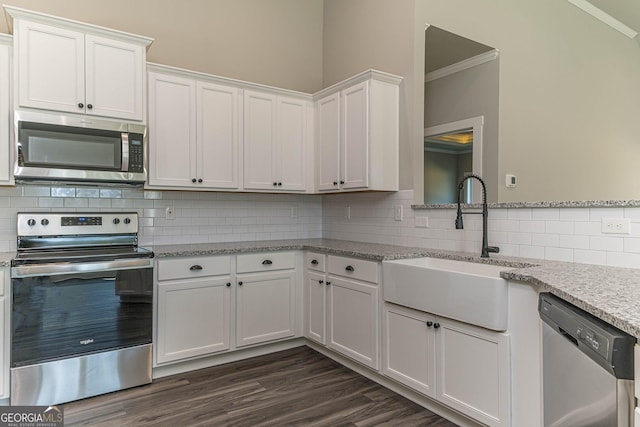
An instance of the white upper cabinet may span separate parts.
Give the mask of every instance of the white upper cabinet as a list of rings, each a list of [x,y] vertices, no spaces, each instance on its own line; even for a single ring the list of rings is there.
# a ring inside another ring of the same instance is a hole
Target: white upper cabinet
[[[149,72],[149,128],[148,132],[149,146],[149,184],[157,186],[190,186],[197,175],[196,166],[196,82],[190,79],[177,76]]]
[[[244,188],[254,190],[287,191],[306,191],[307,159],[306,155],[307,133],[307,101],[268,93],[244,90]]]
[[[18,107],[50,110],[140,121],[144,121],[145,75],[146,47],[151,44],[152,39],[82,23],[5,6],[8,15],[12,17],[16,51],[15,72],[16,78],[15,103]]]
[[[12,40],[11,36],[0,35],[0,184],[13,184],[13,179],[11,159],[12,159],[13,147],[11,136],[11,70],[11,50]]]
[[[208,187],[234,189],[239,188],[239,144],[239,92],[237,88],[206,82],[199,81],[196,86],[197,144],[197,156],[196,160],[198,181],[202,179],[202,185]]]
[[[149,82],[149,186],[156,187],[192,189],[196,190],[213,189],[239,189],[240,151],[239,92],[237,88],[213,83],[179,71],[150,64]]]
[[[315,94],[316,104],[316,186],[318,191],[368,190],[397,191],[399,187],[399,86],[401,79],[392,75],[371,70]]]
[[[317,160],[316,164],[317,174],[317,184],[318,190],[333,190],[337,188],[340,180],[340,142],[341,138],[340,123],[340,93],[338,92],[321,99],[316,104],[316,125],[317,133],[316,142]]]

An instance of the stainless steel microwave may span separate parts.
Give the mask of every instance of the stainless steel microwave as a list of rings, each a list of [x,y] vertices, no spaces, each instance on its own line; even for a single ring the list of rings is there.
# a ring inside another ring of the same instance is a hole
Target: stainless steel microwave
[[[28,111],[15,111],[14,118],[15,125],[16,153],[14,176],[18,180],[74,181],[103,183],[143,184],[146,179],[145,159],[146,147],[146,129],[144,125],[89,117],[70,116]]]

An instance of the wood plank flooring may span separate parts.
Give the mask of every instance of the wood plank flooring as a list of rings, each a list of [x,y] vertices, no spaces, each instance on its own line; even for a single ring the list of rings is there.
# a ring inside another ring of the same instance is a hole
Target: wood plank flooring
[[[69,403],[64,405],[65,426],[236,426],[240,427],[275,426],[404,426],[426,426],[449,427],[454,424],[360,375],[307,347],[299,347],[293,349],[232,363],[155,380],[152,384]]]

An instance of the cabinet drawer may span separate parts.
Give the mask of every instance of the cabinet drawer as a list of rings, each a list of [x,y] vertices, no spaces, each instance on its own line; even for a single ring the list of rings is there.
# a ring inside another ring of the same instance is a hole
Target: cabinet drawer
[[[5,284],[8,284],[12,283],[8,280],[8,269],[2,268],[0,268],[0,296],[4,295],[5,293]]]
[[[328,272],[332,274],[343,276],[365,281],[376,283],[378,282],[378,262],[328,255]]]
[[[245,254],[237,256],[237,273],[257,272],[284,269],[291,269],[295,268],[295,252],[266,252],[268,253]]]
[[[307,252],[304,257],[305,261],[305,267],[308,269],[322,272],[326,272],[326,267],[325,263],[326,257],[324,254],[315,253],[311,252]]]
[[[230,274],[230,256],[221,256],[217,257],[209,256],[203,256],[201,257],[185,257],[162,259],[158,259],[158,280],[171,280],[205,276],[224,275]]]

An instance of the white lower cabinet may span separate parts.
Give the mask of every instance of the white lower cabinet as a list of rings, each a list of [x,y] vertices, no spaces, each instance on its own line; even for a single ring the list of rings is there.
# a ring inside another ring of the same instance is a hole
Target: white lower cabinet
[[[469,416],[474,419],[491,426],[510,426],[509,334],[496,332],[452,320],[385,303],[383,314],[383,373],[401,383]]]
[[[326,342],[327,301],[327,286],[325,283],[326,278],[324,274],[313,272],[307,272],[305,287],[305,304],[307,309],[305,319],[305,336],[325,346]]]
[[[295,268],[295,255],[292,251],[285,253],[273,253],[238,255],[237,260],[237,280],[236,343],[237,347],[251,345],[294,336],[295,332],[295,285],[296,279]]]
[[[325,255],[307,253],[305,260],[307,271],[305,282],[305,336],[375,370],[379,370],[379,329],[378,325],[379,293],[377,280],[379,264],[375,262],[336,256],[327,256],[326,269],[329,274],[325,274]]]
[[[157,323],[156,356],[156,363],[161,364],[219,352],[230,348],[231,292],[230,256],[221,257],[191,257],[162,259],[158,261]]]
[[[383,314],[383,373],[403,384],[430,397],[435,397],[435,361],[436,357],[434,328],[426,325],[435,323],[435,316],[406,310],[399,307],[386,305]]]
[[[0,268],[0,358],[0,399],[9,397],[10,393],[10,386],[9,382],[10,374],[10,351],[9,347],[10,337],[10,317],[11,313],[10,302],[10,289],[11,285],[10,272],[9,268]]]

